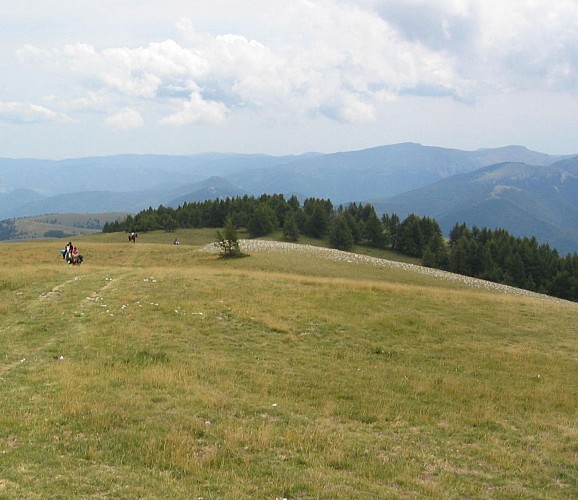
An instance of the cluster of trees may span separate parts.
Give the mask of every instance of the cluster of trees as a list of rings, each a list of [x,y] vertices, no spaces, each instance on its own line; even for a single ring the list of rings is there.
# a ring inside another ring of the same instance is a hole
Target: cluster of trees
[[[178,228],[223,228],[228,216],[237,227],[244,227],[252,229],[254,236],[264,235],[274,228],[283,226],[286,213],[291,210],[296,210],[301,206],[295,196],[286,201],[282,195],[264,195],[259,198],[249,196],[185,203],[177,208],[159,206],[156,210],[151,207],[133,216],[126,217],[123,221],[108,222],[103,225],[103,232],[131,231],[144,232],[156,230],[172,231]]]
[[[535,238],[515,238],[504,230],[474,229],[458,224],[451,230],[449,242],[444,239],[440,226],[434,219],[411,214],[402,221],[397,214],[385,214],[380,219],[372,205],[353,203],[347,206],[334,207],[330,200],[313,198],[305,199],[302,205],[295,195],[286,200],[282,194],[255,196],[250,196],[186,203],[177,208],[159,207],[155,209],[150,208],[124,220],[105,223],[103,232],[131,231],[144,232],[156,230],[172,231],[178,228],[225,227],[229,220],[235,227],[245,227],[251,237],[260,237],[281,229],[287,241],[297,241],[301,235],[328,240],[332,247],[343,250],[351,250],[355,244],[388,249],[420,259],[424,265],[544,293],[571,300],[578,300],[578,254],[562,257],[547,245],[539,245]]]
[[[103,232],[131,231],[144,232],[156,230],[172,231],[178,228],[223,228],[226,222],[229,217],[236,227],[245,227],[252,238],[266,235],[281,228],[285,238],[291,241],[297,241],[300,235],[322,238],[327,236],[333,219],[334,208],[330,200],[308,198],[301,204],[295,195],[287,201],[283,195],[263,195],[258,198],[248,196],[188,203],[176,208],[160,206],[156,209],[150,208],[135,215],[126,217],[123,221],[107,222],[103,227]]]
[[[0,220],[0,241],[13,239],[17,234],[17,232],[14,219]]]
[[[503,229],[492,230],[485,228],[481,229],[474,226],[472,230],[464,224],[456,224],[450,232],[448,271],[506,284],[570,300],[578,301],[578,253],[570,254],[563,258],[547,244],[538,244],[535,237],[516,238]]]

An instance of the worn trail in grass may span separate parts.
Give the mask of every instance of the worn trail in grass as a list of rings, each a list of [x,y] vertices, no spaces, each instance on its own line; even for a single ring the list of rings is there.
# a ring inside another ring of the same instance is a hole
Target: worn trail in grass
[[[50,288],[50,282],[43,287],[41,283],[33,282],[34,290],[23,290],[15,292],[10,311],[6,310],[0,328],[0,334],[4,342],[4,362],[0,369],[0,373],[4,374],[9,370],[21,364],[38,362],[56,349],[59,342],[72,333],[70,319],[66,315],[78,315],[83,303],[85,294],[95,294],[109,286],[98,273],[90,275],[64,275],[62,280]]]
[[[87,242],[87,265],[72,269],[48,258],[46,244],[26,247],[38,264],[30,269],[0,252],[5,271],[0,289],[3,307],[0,430],[0,496],[17,497],[77,496],[245,498],[511,497],[572,498],[577,492],[577,385],[578,351],[574,325],[576,306],[470,289],[405,272],[289,255],[258,254],[234,262],[196,253],[196,247],[144,244],[122,247],[97,241]]]

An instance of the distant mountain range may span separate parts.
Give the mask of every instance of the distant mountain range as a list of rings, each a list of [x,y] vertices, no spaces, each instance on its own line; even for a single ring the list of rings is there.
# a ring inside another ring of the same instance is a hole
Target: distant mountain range
[[[0,220],[49,213],[69,213],[135,212],[160,205],[177,207],[183,203],[230,196],[282,193],[289,196],[329,198],[336,204],[354,202],[372,202],[380,213],[397,213],[403,217],[411,212],[436,218],[447,233],[455,222],[494,228],[502,227],[519,236],[535,235],[540,242],[547,242],[562,253],[578,251],[578,156],[555,156],[532,151],[520,146],[467,151],[405,143],[362,150],[329,154],[312,153],[296,156],[282,156],[227,154],[206,154],[189,156],[127,155],[73,159],[56,161],[27,159],[0,159]]]
[[[410,213],[425,214],[437,219],[446,235],[456,222],[472,226],[507,229],[511,234],[521,237],[535,235],[540,242],[546,242],[563,253],[578,251],[578,156],[559,161],[547,166],[538,166],[515,162],[506,162],[482,168],[470,173],[456,175],[425,187],[391,197],[371,200],[378,212],[387,213],[395,212],[403,218]]]

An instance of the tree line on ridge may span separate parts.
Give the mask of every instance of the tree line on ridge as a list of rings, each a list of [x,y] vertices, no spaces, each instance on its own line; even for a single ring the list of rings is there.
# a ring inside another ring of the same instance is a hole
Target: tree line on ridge
[[[327,240],[333,248],[348,251],[356,245],[387,249],[420,259],[423,265],[513,286],[578,302],[578,253],[562,257],[547,244],[539,244],[535,237],[516,238],[503,229],[471,228],[457,222],[445,240],[437,220],[428,217],[411,214],[403,220],[396,214],[385,214],[380,218],[371,204],[352,203],[335,207],[329,199],[308,198],[301,204],[295,195],[287,199],[280,194],[258,196],[247,196],[185,203],[177,208],[159,206],[156,210],[151,207],[121,221],[104,223],[103,232],[135,231],[142,232],[157,230],[173,231],[178,228],[223,228],[229,218],[236,227],[246,228],[251,238],[265,236],[281,229],[285,240],[296,242],[301,235]]]

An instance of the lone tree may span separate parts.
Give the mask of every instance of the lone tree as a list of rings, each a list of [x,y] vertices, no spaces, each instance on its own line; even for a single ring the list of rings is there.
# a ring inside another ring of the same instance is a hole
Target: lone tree
[[[217,230],[217,239],[216,243],[220,249],[221,257],[226,258],[240,257],[244,255],[240,250],[237,232],[233,224],[231,217],[227,217],[224,229],[224,234]]]

